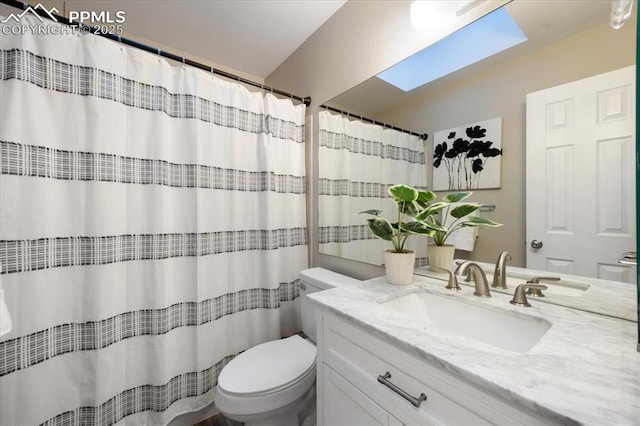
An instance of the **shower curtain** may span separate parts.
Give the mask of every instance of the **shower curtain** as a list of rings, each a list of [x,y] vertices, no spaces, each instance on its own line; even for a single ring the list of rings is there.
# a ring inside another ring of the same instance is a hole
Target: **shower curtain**
[[[361,211],[381,208],[383,216],[393,221],[396,214],[395,205],[386,191],[394,184],[406,184],[422,189],[426,188],[426,173],[423,141],[416,136],[403,132],[320,110],[319,115],[319,252],[378,265],[382,265],[384,250],[392,248],[390,242],[376,239],[366,223],[368,216],[356,214]],[[406,248],[416,250],[416,266],[426,264],[426,238],[409,238]]]
[[[211,402],[219,371],[237,354],[254,345],[298,332],[298,272],[307,266],[304,165],[304,106],[258,93],[187,66],[172,66],[164,59],[91,35],[2,35],[0,55],[0,261],[6,301],[15,328],[0,339],[0,425],[57,425],[166,424],[177,415],[202,408]]]

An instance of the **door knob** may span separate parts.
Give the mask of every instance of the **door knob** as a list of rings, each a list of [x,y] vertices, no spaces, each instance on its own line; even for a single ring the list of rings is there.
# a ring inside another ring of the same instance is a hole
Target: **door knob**
[[[618,261],[619,264],[630,265],[630,266],[635,265],[637,265],[637,252],[624,252]]]
[[[532,248],[537,249],[539,249],[543,247],[543,242],[535,239],[533,240],[532,240],[530,244]]]

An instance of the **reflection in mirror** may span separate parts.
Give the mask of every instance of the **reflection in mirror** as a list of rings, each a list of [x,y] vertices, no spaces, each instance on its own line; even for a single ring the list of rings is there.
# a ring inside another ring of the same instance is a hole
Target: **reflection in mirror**
[[[343,113],[326,110],[319,112],[319,203],[319,249],[321,253],[378,265],[383,264],[383,251],[392,248],[389,242],[377,239],[371,232],[366,222],[367,216],[356,214],[366,210],[382,210],[381,216],[394,222],[393,213],[396,209],[387,191],[390,186],[401,183],[418,188],[426,188],[424,137],[398,128],[389,128],[380,123],[365,122],[363,118],[350,117]],[[405,249],[415,250],[418,264],[424,264],[426,247],[410,238]]]
[[[330,104],[339,108],[397,126],[432,135],[437,131],[496,117],[502,117],[502,146],[503,152],[500,189],[476,190],[471,200],[483,204],[493,204],[497,207],[491,212],[483,212],[483,216],[503,224],[502,228],[480,233],[473,252],[457,252],[455,256],[493,264],[502,251],[509,251],[513,258],[510,266],[525,267],[529,243],[526,239],[527,221],[545,220],[545,212],[527,215],[525,211],[526,199],[525,170],[541,166],[527,164],[526,151],[526,100],[528,94],[636,64],[636,11],[621,29],[615,30],[609,25],[611,1],[573,1],[515,0],[504,6],[528,40],[495,55],[427,84],[406,92],[374,77],[333,99]],[[430,138],[425,145],[426,158],[427,188],[432,186],[432,153],[434,140]],[[416,236],[414,243],[426,245],[428,239]],[[590,206],[574,210],[577,215]],[[325,213],[320,209],[320,221]],[[579,251],[588,247],[575,247]],[[634,292],[636,286],[629,286]]]

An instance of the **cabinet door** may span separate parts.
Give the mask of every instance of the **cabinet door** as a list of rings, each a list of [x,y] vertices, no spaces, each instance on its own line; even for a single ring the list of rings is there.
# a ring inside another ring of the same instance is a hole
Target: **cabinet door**
[[[325,426],[401,426],[401,423],[349,382],[329,367],[323,363],[323,421]]]

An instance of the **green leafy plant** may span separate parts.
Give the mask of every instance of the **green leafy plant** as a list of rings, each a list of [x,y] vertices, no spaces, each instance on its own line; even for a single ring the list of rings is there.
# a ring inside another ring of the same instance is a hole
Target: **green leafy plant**
[[[410,186],[401,184],[389,187],[388,192],[397,206],[397,218],[395,224],[380,216],[382,210],[375,209],[362,211],[358,214],[367,214],[375,217],[367,219],[367,223],[375,236],[384,240],[391,241],[394,247],[393,252],[398,253],[405,253],[409,251],[403,248],[410,234],[423,234],[428,235],[432,230],[429,225],[412,220],[413,217],[422,211],[423,207],[427,206],[429,200],[436,197],[432,192],[418,190]]]
[[[482,205],[475,203],[460,203],[474,193],[470,192],[459,192],[446,195],[442,198],[442,201],[431,203],[436,197],[434,193],[426,191],[430,193],[425,203],[420,204],[422,210],[412,217],[425,228],[425,233],[431,237],[436,245],[440,246],[444,245],[449,236],[454,232],[464,227],[473,227],[494,228],[502,226],[502,224],[481,217],[469,215],[479,209]],[[445,226],[444,218],[451,216],[454,220],[449,223]],[[442,209],[443,211],[442,220],[437,216]],[[453,208],[452,203],[459,203]]]

